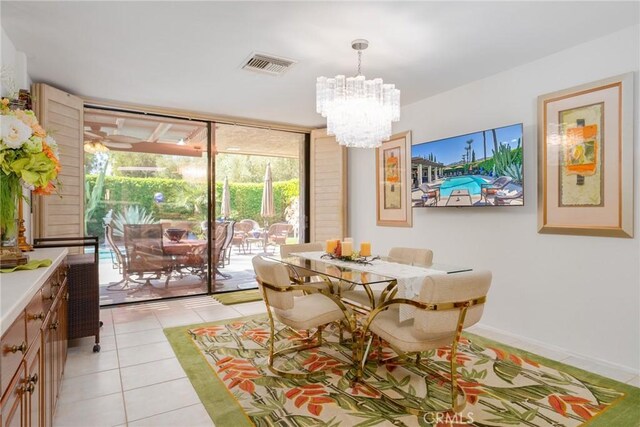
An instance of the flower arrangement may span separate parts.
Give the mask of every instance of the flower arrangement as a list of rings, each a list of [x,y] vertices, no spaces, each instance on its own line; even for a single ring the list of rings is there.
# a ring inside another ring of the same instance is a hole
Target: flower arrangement
[[[7,98],[2,98],[0,102],[0,227],[4,241],[7,234],[13,234],[16,224],[16,208],[24,187],[31,189],[36,195],[47,195],[56,192],[58,183],[57,177],[60,170],[58,146],[54,139],[48,135],[39,123],[33,111],[25,109],[13,108],[12,101]]]

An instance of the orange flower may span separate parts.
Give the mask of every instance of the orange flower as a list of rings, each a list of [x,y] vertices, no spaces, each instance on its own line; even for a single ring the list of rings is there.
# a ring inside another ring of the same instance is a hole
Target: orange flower
[[[313,372],[328,369],[335,375],[342,376],[343,374],[342,369],[336,368],[342,363],[337,360],[330,357],[324,356],[320,356],[314,352],[306,359],[302,363],[303,366],[310,365],[307,367],[308,371]]]
[[[46,137],[46,131],[38,124],[33,124],[32,127],[33,133],[37,136],[44,138]]]
[[[208,327],[204,327],[192,329],[191,328],[190,332],[198,336],[214,336],[219,335],[217,334],[225,329],[223,326],[210,326]]]
[[[269,339],[270,335],[271,334],[267,331],[263,329],[259,328],[254,328],[256,329],[251,329],[244,332],[243,335],[250,339],[251,339],[256,342],[261,344],[265,342]]]
[[[33,194],[40,195],[50,195],[54,193],[56,189],[56,188],[52,182],[50,182],[46,185],[48,186],[38,187],[33,190]]]
[[[351,394],[355,396],[356,396],[360,393],[366,396],[374,398],[380,398],[380,392],[374,389],[371,389],[362,384],[358,382],[355,382],[351,390]]]
[[[457,352],[456,357],[456,364],[464,366],[466,362],[472,360],[469,356],[463,353],[459,352]],[[451,350],[448,346],[447,348],[441,348],[437,350],[437,356],[440,357],[446,358],[446,360],[451,361]]]
[[[319,416],[323,409],[323,404],[335,402],[333,398],[329,397],[324,386],[320,384],[308,384],[310,385],[298,386],[288,391],[285,395],[288,399],[292,399],[295,397],[294,405],[299,408],[308,403],[307,410],[314,415]]]
[[[218,375],[226,371],[226,375],[221,379],[225,382],[231,380],[228,386],[229,390],[238,385],[240,389],[248,393],[253,394],[255,391],[255,385],[251,380],[262,377],[257,368],[251,364],[248,360],[232,358],[230,355],[216,362],[216,366],[219,366]]]

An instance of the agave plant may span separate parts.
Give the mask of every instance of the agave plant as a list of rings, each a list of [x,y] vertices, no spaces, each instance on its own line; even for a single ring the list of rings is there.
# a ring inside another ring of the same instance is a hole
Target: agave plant
[[[126,207],[122,213],[120,212],[116,213],[111,223],[113,228],[113,236],[124,236],[124,224],[153,224],[157,222],[151,213],[148,213],[145,208],[135,205]]]
[[[516,149],[512,149],[508,144],[500,144],[497,151],[494,150],[493,154],[495,174],[498,176],[507,176],[512,178],[515,182],[522,183],[522,165],[521,158],[518,157],[521,147],[519,139],[518,144]]]

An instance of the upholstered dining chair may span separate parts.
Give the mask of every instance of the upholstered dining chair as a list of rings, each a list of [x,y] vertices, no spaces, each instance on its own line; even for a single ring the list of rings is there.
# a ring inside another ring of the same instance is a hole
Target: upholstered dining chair
[[[340,323],[349,316],[348,311],[341,301],[310,286],[292,284],[289,276],[289,272],[285,265],[276,261],[270,261],[260,256],[255,256],[252,261],[258,283],[266,305],[269,318],[270,332],[268,365],[270,370],[275,374],[291,378],[307,378],[315,374],[321,374],[322,370],[311,373],[295,373],[283,371],[276,367],[276,359],[285,354],[318,347],[323,344],[322,332],[327,325],[336,322]],[[276,338],[280,331],[276,330],[275,319],[290,328],[301,343],[275,351],[275,344]],[[316,328],[316,333],[303,336],[296,331],[303,330],[309,331]],[[293,295],[296,290],[303,290],[308,294],[300,296]]]
[[[417,300],[403,299],[392,299],[384,301],[371,312],[364,326],[363,340],[368,331],[386,342],[399,355],[393,359],[409,355],[416,355],[415,363],[422,368],[430,369],[420,361],[420,354],[426,351],[448,347],[450,356],[449,371],[450,379],[433,372],[429,372],[451,384],[451,407],[436,411],[443,412],[453,409],[458,412],[463,408],[466,401],[463,390],[457,385],[457,371],[456,358],[462,330],[476,324],[482,316],[487,294],[491,284],[492,276],[489,271],[472,271],[454,274],[429,276],[425,277]],[[400,402],[388,396],[381,390],[377,390],[382,396],[411,413],[418,415],[433,411],[408,405],[406,401]],[[403,306],[415,309],[412,321],[400,322],[399,312],[390,308]],[[377,352],[378,358],[382,354],[380,347]],[[430,399],[428,386],[426,399]],[[370,389],[375,387],[364,382]],[[363,360],[366,361],[366,353]]]
[[[331,291],[332,291],[332,283],[317,276],[318,273],[298,267],[287,266],[290,274],[290,278],[293,282]],[[306,252],[314,252],[323,251],[323,245],[320,243],[303,243],[299,244],[292,244],[280,245],[280,257],[285,258],[289,256],[293,253]]]
[[[433,256],[433,252],[429,249],[420,248],[392,247],[388,254],[388,260],[394,262],[423,266],[428,266],[432,264]],[[384,289],[385,285],[370,285],[374,301],[372,301],[370,296],[365,290],[355,287],[339,292],[344,299],[357,303],[359,305],[369,309],[375,307],[376,303],[380,298]]]

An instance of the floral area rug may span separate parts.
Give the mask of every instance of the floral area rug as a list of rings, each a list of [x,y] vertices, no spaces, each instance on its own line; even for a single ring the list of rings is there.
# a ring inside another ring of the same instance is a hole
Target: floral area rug
[[[174,350],[215,424],[220,427],[252,425],[261,426],[403,426],[451,425],[492,426],[578,426],[584,424],[610,426],[637,426],[640,419],[640,389],[611,380],[470,334],[464,334],[458,353],[458,380],[466,396],[466,405],[461,412],[437,416],[421,416],[409,415],[374,391],[351,381],[351,371],[342,365],[348,360],[350,348],[339,344],[336,327],[324,332],[329,343],[318,348],[290,354],[280,361],[279,368],[291,372],[323,371],[319,376],[309,380],[283,378],[272,373],[267,367],[269,328],[266,315],[253,317],[165,330]],[[394,363],[378,364],[375,345],[368,359],[366,381],[391,397],[429,409],[444,409],[450,398],[449,375],[450,349],[444,348],[427,353],[429,370],[412,363]],[[276,349],[292,345],[295,334],[280,325]],[[390,349],[383,347],[383,359],[395,355]]]

